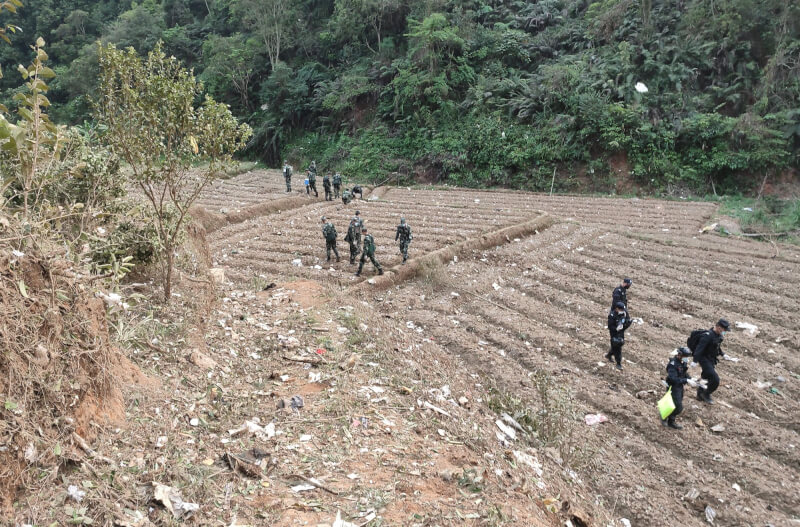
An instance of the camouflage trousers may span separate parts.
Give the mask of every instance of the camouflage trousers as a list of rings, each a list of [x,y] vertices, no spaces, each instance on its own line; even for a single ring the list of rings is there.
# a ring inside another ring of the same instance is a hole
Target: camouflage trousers
[[[326,240],[326,248],[327,260],[330,261],[331,255],[331,250],[333,251],[336,257],[337,261],[339,260],[339,254],[337,250],[337,244],[336,240]]]
[[[374,254],[370,255],[363,251],[360,261],[357,273],[361,273],[364,265],[368,258],[379,273],[382,272],[382,268],[379,262],[375,258]]]
[[[341,185],[338,185],[334,184],[333,186],[334,198],[338,199],[340,197],[340,193]]]
[[[286,189],[287,192],[291,192],[291,177],[285,177]]]
[[[356,256],[358,255],[359,251],[358,247],[354,241],[350,241],[349,243],[350,255],[350,262],[351,264],[355,263]]]
[[[408,258],[408,249],[410,244],[410,240],[400,240],[399,243],[399,248],[401,253],[403,257],[403,262],[405,262]]]

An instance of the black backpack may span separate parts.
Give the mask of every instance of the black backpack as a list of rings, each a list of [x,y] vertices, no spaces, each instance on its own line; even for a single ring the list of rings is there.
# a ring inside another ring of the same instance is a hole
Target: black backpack
[[[705,329],[697,329],[693,330],[687,340],[687,347],[694,353],[699,341],[709,330]]]

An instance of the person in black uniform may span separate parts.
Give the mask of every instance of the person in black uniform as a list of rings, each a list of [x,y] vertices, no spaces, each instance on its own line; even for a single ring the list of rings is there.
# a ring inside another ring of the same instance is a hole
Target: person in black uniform
[[[621,359],[622,361],[622,347],[624,344],[624,333],[631,323],[631,319],[626,315],[625,306],[622,302],[617,302],[609,312],[607,324],[610,335],[610,350],[605,356],[609,362],[616,362],[616,368],[622,371]]]
[[[352,187],[351,192],[353,198],[354,200],[357,193],[359,195],[359,199],[363,199],[363,190],[361,186],[360,185],[356,185]]]
[[[689,377],[688,372],[689,363],[692,353],[690,349],[686,347],[681,347],[676,350],[676,355],[671,358],[666,368],[667,372],[666,382],[671,388],[671,395],[676,409],[667,418],[662,420],[662,425],[675,429],[680,429],[683,427],[675,422],[675,418],[682,412],[683,408],[682,402],[684,393],[684,385],[697,386],[697,383]]]
[[[702,368],[701,378],[707,381],[706,388],[698,387],[697,394],[697,399],[710,404],[714,404],[711,395],[718,388],[720,380],[715,368],[719,356],[724,356],[724,352],[720,349],[724,334],[726,333],[730,326],[729,322],[725,319],[720,319],[714,327],[704,332],[700,337],[694,349],[694,359]]]
[[[622,282],[619,286],[615,288],[612,294],[612,300],[611,309],[613,310],[615,305],[619,302],[623,303],[625,307],[625,311],[627,314],[628,310],[627,291],[630,287],[633,281],[629,278],[624,278]]]

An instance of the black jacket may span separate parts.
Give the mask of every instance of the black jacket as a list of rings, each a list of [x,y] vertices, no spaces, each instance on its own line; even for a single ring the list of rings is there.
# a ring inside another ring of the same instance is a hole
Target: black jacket
[[[717,357],[724,354],[721,349],[721,344],[723,341],[723,335],[717,335],[712,328],[701,336],[694,351],[693,356],[695,361],[699,362],[702,360],[709,360],[716,364],[718,360]]]
[[[627,289],[620,285],[614,289],[612,296],[612,300],[611,309],[613,310],[617,302],[622,302],[625,306],[626,312],[628,308],[627,297]]]
[[[670,359],[666,368],[667,372],[666,381],[668,385],[674,386],[686,384],[689,377],[688,372],[688,366],[684,364],[679,356],[675,356]]]
[[[617,313],[614,309],[609,312],[607,324],[611,338],[624,338],[624,332],[631,324],[631,320],[628,318],[626,313]],[[618,331],[617,328],[621,322],[623,326],[622,330]]]

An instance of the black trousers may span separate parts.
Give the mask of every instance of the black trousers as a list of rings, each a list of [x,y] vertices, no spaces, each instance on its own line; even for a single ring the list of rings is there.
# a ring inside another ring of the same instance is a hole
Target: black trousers
[[[720,381],[719,376],[715,370],[715,365],[713,361],[709,359],[702,359],[698,362],[702,369],[701,378],[707,380],[707,386],[704,390],[706,394],[710,395],[717,390]]]
[[[327,200],[329,201],[333,199],[331,190],[330,186],[326,186],[328,187],[324,187],[325,196],[325,200]]]
[[[607,356],[614,357],[617,365],[621,365],[622,355],[622,348],[624,343],[615,344],[612,339],[610,346],[610,350]]]
[[[291,192],[291,177],[285,177],[286,188],[287,192]]]
[[[684,385],[672,385],[672,389],[671,393],[675,408],[674,412],[669,416],[672,418],[676,417],[683,411],[683,407]]]
[[[315,181],[309,181],[309,185],[306,187],[307,191],[307,195],[308,193],[310,196],[310,191],[313,190],[315,194],[315,198],[316,196],[317,198],[318,194]]]

